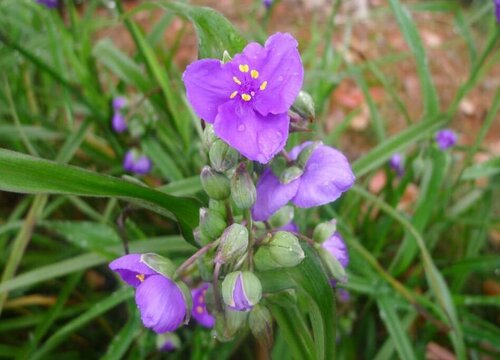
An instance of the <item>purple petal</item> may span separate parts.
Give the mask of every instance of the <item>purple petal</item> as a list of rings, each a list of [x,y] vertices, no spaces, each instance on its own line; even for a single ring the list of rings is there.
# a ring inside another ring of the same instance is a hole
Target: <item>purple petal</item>
[[[312,144],[312,141],[308,141],[294,147],[288,154],[288,155],[292,160],[296,160],[301,151],[309,145]]]
[[[124,117],[123,116],[120,112],[116,112],[113,114],[112,123],[112,127],[115,132],[120,133],[124,132],[127,128],[127,124]]]
[[[244,289],[242,279],[242,274],[240,273],[237,278],[235,283],[235,287],[233,293],[234,306],[230,306],[231,309],[238,311],[246,311],[251,310],[253,306],[250,303]]]
[[[58,5],[58,0],[36,0],[37,3],[44,5],[48,8],[56,8]]]
[[[119,274],[123,281],[132,286],[135,287],[139,286],[142,282],[140,278],[143,280],[149,277],[149,276],[157,274],[156,272],[140,261],[141,254],[128,254],[117,259],[113,261],[109,264],[109,268]]]
[[[136,302],[141,314],[142,321],[145,327],[150,328],[157,333],[164,333],[169,331],[173,331],[183,324],[186,314],[186,310],[187,306],[182,293],[178,286],[171,280],[161,275],[154,275],[147,278],[136,290]]]
[[[498,23],[500,24],[500,0],[494,0],[495,11],[495,15]]]
[[[150,172],[152,168],[152,163],[150,159],[146,156],[143,155],[138,158],[135,162],[134,169],[133,171],[138,174],[144,175]]]
[[[207,122],[212,123],[215,121],[218,111],[219,106],[229,101],[232,93],[237,90],[238,85],[232,80],[231,64],[222,64],[221,61],[213,59],[205,59],[194,62],[187,67],[183,75],[183,79],[186,89],[188,99],[197,115]]]
[[[127,102],[126,98],[124,97],[114,97],[112,101],[112,106],[115,111],[121,110],[122,108],[126,106]]]
[[[299,231],[298,226],[292,221],[287,224],[277,229],[278,230],[291,232],[298,233]]]
[[[287,112],[295,100],[302,86],[304,74],[304,70],[298,49],[297,50],[298,43],[290,34],[284,33],[276,33],[267,40],[265,45],[266,55],[258,69],[260,73],[259,80],[261,82],[268,81],[265,90],[259,91],[253,102],[253,106],[261,115],[274,114],[278,114]]]
[[[210,285],[209,283],[204,283],[197,288],[196,288],[191,291],[193,302],[192,315],[195,320],[201,325],[207,328],[212,328],[215,323],[215,318],[210,314],[208,312],[206,304],[206,293]]]
[[[172,340],[166,340],[160,348],[159,350],[163,352],[168,352],[173,351],[177,349],[176,345],[174,344]]]
[[[232,101],[219,107],[219,113],[215,119],[214,128],[216,134],[234,148],[247,158],[264,164],[270,161],[274,155],[283,149],[288,137],[289,119],[287,113],[276,115],[270,114],[264,117],[257,113],[247,104],[243,104],[238,101]]]
[[[402,154],[396,153],[391,158],[389,162],[390,167],[396,172],[398,176],[402,176],[404,172],[404,167]]]
[[[267,169],[261,176],[256,186],[257,194],[256,201],[252,210],[253,219],[257,221],[264,221],[289,202],[296,194],[300,183],[300,179],[295,180],[286,185],[280,183],[278,178],[274,175],[270,169]]]
[[[327,240],[320,245],[325,249],[334,257],[335,257],[344,268],[348,265],[349,261],[349,257],[347,249],[343,239],[340,234],[336,232]]]
[[[457,141],[457,136],[454,131],[453,131],[449,129],[443,129],[445,130],[441,130],[436,133],[435,139],[438,144],[439,148],[444,151],[445,150],[449,148],[454,146]]]
[[[297,206],[306,208],[323,205],[334,201],[340,197],[342,193],[348,190],[354,183],[355,177],[347,160],[343,154],[336,149],[323,145],[316,148],[307,162],[303,174],[300,179],[300,184],[296,194],[292,201]]]

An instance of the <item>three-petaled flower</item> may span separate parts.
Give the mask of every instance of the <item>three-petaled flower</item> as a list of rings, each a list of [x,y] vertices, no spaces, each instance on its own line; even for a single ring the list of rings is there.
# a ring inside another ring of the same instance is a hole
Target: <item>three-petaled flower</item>
[[[302,86],[304,73],[297,42],[289,33],[276,33],[267,40],[264,47],[257,43],[249,43],[240,54],[235,55],[231,61],[225,63],[216,59],[203,59],[189,65],[183,75],[188,99],[197,115],[207,122],[214,125],[215,134],[247,158],[262,163],[266,163],[285,146],[289,131],[289,120],[288,112]]]
[[[440,149],[444,151],[451,147],[452,147],[456,144],[457,140],[457,136],[455,132],[453,130],[449,129],[445,129],[438,131],[435,136],[435,139]]]
[[[215,318],[208,312],[207,307],[206,300],[206,296],[210,283],[205,282],[198,287],[191,290],[192,297],[193,301],[192,316],[199,324],[207,328],[212,328],[215,322]]]

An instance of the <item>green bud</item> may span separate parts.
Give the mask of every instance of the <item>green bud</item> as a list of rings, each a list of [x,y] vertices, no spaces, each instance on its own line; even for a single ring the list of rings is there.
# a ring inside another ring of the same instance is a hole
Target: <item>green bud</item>
[[[182,294],[186,304],[187,309],[184,321],[184,324],[188,324],[191,316],[191,310],[193,306],[192,296],[191,291],[187,285],[183,282],[177,280],[176,284],[181,291]]]
[[[249,313],[226,309],[223,314],[216,314],[215,331],[218,340],[222,342],[226,342],[232,340],[237,333],[245,326],[247,319]]]
[[[202,246],[207,245],[210,241],[211,243],[211,239],[206,236],[206,235],[202,233],[200,227],[196,227],[193,231],[193,235],[195,240],[198,244]]]
[[[218,251],[215,261],[222,264],[235,260],[244,254],[248,246],[248,240],[249,236],[247,228],[239,224],[235,223],[226,228],[223,234],[222,234]]]
[[[287,166],[287,162],[283,157],[279,156],[276,156],[271,163],[271,169],[274,175],[280,179],[281,175],[285,170]]]
[[[222,294],[224,302],[230,309],[238,311],[248,311],[259,302],[262,296],[262,287],[259,279],[252,273],[248,271],[237,271],[227,274],[222,283]]]
[[[294,207],[289,205],[283,207],[270,218],[269,221],[270,225],[274,228],[279,228],[288,224],[294,219]]]
[[[329,252],[318,244],[314,247],[316,248],[321,259],[323,263],[327,268],[331,276],[341,282],[347,282],[347,275],[344,268],[336,258]]]
[[[300,91],[292,106],[292,110],[303,118],[304,120],[311,121],[315,118],[315,107],[313,99],[310,94],[304,91]]]
[[[218,140],[217,136],[216,136],[212,125],[206,124],[206,126],[203,132],[202,140],[204,147],[208,150],[210,149],[213,143],[217,140]]]
[[[208,166],[204,166],[202,170],[200,176],[202,186],[210,198],[217,200],[222,200],[227,199],[230,195],[230,182],[228,178],[223,174],[217,172],[212,169]]]
[[[141,255],[140,262],[144,263],[147,266],[151,269],[163,275],[168,278],[172,278],[176,270],[176,267],[169,259],[154,253],[146,253]]]
[[[297,179],[303,174],[303,169],[300,168],[296,166],[292,166],[285,169],[281,174],[280,179],[280,183],[284,184],[288,184]]]
[[[272,317],[269,311],[266,307],[260,305],[256,305],[252,310],[249,315],[249,326],[252,333],[259,342],[264,346],[269,349],[272,344],[273,334],[272,321]]]
[[[232,58],[227,50],[224,50],[222,59],[222,63],[224,64],[229,62],[232,61]]]
[[[202,236],[206,236],[208,239],[213,240],[217,239],[223,232],[227,225],[225,219],[216,211],[210,209],[202,208],[200,210],[200,225],[199,225]]]
[[[181,343],[180,339],[176,333],[172,332],[169,332],[161,334],[157,334],[156,339],[156,348],[160,351],[172,351],[180,348],[181,347]]]
[[[223,172],[233,167],[237,162],[239,157],[239,153],[234,149],[224,142],[220,140],[216,140],[212,145],[209,152],[209,156],[210,162],[212,166],[216,171]]]
[[[226,218],[227,216],[227,211],[226,204],[224,200],[218,200],[210,199],[209,202],[209,209],[216,211],[223,217]]]
[[[262,271],[270,270],[278,268],[291,267],[295,266],[302,262],[305,256],[304,252],[300,245],[299,241],[295,235],[285,231],[277,231],[266,245],[259,247],[254,257],[254,260],[256,268]]]
[[[315,242],[321,243],[327,240],[335,233],[336,229],[336,221],[335,219],[330,221],[321,223],[316,226],[313,232],[313,237],[312,237]]]
[[[296,163],[300,168],[304,168],[315,149],[322,145],[322,141],[317,141],[310,144],[303,149],[302,150],[299,154],[297,158]]]
[[[245,165],[242,163],[236,170],[233,175],[231,181],[231,190],[232,198],[236,206],[241,210],[246,210],[251,208],[255,202],[256,198],[256,190],[255,185],[250,175],[246,170]]]

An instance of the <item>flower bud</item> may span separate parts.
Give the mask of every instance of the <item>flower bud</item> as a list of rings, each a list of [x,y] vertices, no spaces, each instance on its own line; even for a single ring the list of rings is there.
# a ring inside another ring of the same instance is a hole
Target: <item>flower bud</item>
[[[204,146],[207,150],[209,150],[214,142],[219,139],[216,136],[212,125],[206,124],[206,126],[203,132],[202,138],[202,142]]]
[[[248,240],[249,236],[247,228],[239,224],[235,223],[225,229],[224,233],[222,234],[218,251],[215,262],[223,264],[235,260],[244,254],[248,246]]]
[[[322,145],[322,141],[317,141],[311,143],[304,148],[299,154],[297,158],[296,162],[299,167],[303,169],[307,163],[312,154],[318,147]]]
[[[200,175],[201,183],[203,188],[210,198],[217,200],[222,200],[227,199],[230,195],[230,182],[228,178],[223,174],[217,172],[212,169],[208,166],[204,166],[202,170]]]
[[[271,170],[276,177],[280,178],[281,175],[285,170],[287,166],[287,162],[283,157],[279,156],[276,156],[271,163]]]
[[[202,208],[200,210],[200,223],[199,227],[202,235],[207,237],[208,239],[213,240],[217,239],[223,232],[227,225],[225,219],[216,211],[210,209]]]
[[[181,343],[179,338],[178,335],[172,332],[166,332],[168,333],[158,334],[156,338],[156,347],[158,351],[165,352],[175,351],[175,350],[180,348],[181,347]]]
[[[246,312],[236,311],[226,309],[224,314],[217,314],[216,318],[215,327],[215,332],[218,340],[222,342],[226,342],[232,340],[236,334],[245,326],[248,315]]]
[[[246,170],[245,165],[242,163],[236,170],[233,175],[231,181],[231,190],[232,198],[237,207],[242,210],[246,210],[252,207],[255,202],[256,198],[256,190],[255,185],[250,175]]]
[[[327,240],[335,233],[336,229],[336,221],[335,219],[328,222],[324,222],[317,225],[314,230],[313,233],[313,237],[312,237],[315,242],[322,243]]]
[[[232,57],[231,56],[227,50],[224,50],[222,59],[222,63],[224,64],[229,62],[232,61]]]
[[[292,106],[292,110],[303,118],[304,120],[311,121],[315,118],[315,107],[313,99],[310,94],[304,91],[300,91]]]
[[[281,174],[280,177],[280,183],[285,185],[288,184],[297,179],[304,173],[303,169],[297,166],[287,167]]]
[[[216,171],[223,172],[230,169],[237,163],[239,156],[238,152],[234,149],[224,142],[220,140],[216,140],[212,145],[209,152],[209,156],[210,162],[212,166]]]
[[[151,269],[158,273],[163,275],[168,278],[172,278],[176,270],[175,265],[169,259],[154,253],[146,253],[141,255],[140,262],[143,263]]]
[[[246,271],[237,271],[228,274],[222,282],[222,293],[224,302],[230,309],[238,311],[249,311],[259,302],[262,296],[262,287],[260,281],[253,273]]]
[[[285,231],[277,231],[266,245],[259,247],[254,257],[255,266],[259,270],[263,271],[286,267],[292,267],[301,263],[305,256],[304,252],[299,243],[297,237],[290,233]]]
[[[332,277],[342,282],[347,282],[347,275],[344,268],[337,258],[331,254],[328,250],[319,245],[318,244],[317,249],[318,253],[324,265],[326,266]]]
[[[221,200],[222,201],[211,199],[209,201],[209,209],[213,210],[219,213],[222,217],[226,218],[227,216],[227,210],[225,201]]]
[[[288,205],[283,207],[277,212],[268,220],[272,227],[275,228],[280,228],[288,224],[293,221],[294,217],[294,210],[293,206]]]
[[[252,333],[258,341],[262,344],[267,348],[270,348],[272,344],[273,334],[272,321],[272,317],[269,311],[266,307],[260,305],[256,305],[252,310],[249,315],[249,326]]]

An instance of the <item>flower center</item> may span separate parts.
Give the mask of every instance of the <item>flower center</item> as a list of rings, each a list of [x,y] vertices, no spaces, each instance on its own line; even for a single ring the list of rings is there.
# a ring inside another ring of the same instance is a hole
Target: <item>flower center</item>
[[[145,275],[143,274],[137,274],[136,277],[141,283],[144,282],[145,278]]]
[[[257,91],[263,91],[267,88],[268,82],[266,81],[261,82],[256,80],[260,77],[259,71],[254,69],[250,69],[250,66],[247,64],[240,64],[237,69],[243,74],[239,76],[233,76],[232,79],[239,86],[239,90],[235,90],[230,94],[229,98],[232,99],[236,98],[238,95],[243,101],[248,102],[252,100],[256,95]]]

